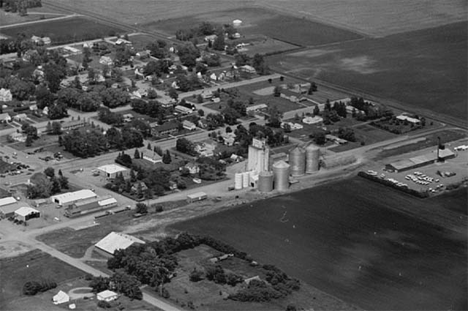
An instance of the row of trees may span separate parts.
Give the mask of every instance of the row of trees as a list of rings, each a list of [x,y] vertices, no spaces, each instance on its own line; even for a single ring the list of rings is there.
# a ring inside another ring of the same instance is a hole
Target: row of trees
[[[57,287],[57,283],[53,280],[47,279],[48,280],[34,281],[29,281],[24,284],[22,290],[23,294],[29,296],[33,296],[37,294],[37,293],[44,292],[46,291]]]
[[[109,129],[105,134],[96,129],[84,132],[79,130],[74,130],[64,135],[59,137],[59,143],[63,146],[65,150],[77,156],[85,158],[95,156],[103,152],[106,152],[110,149],[126,149],[136,147],[143,147],[143,135],[139,130],[133,127],[125,127],[121,132],[119,129],[113,128]]]
[[[257,74],[261,75],[265,75],[269,73],[269,68],[265,60],[263,55],[257,53],[252,57],[246,54],[240,53],[235,56],[235,65],[239,67],[241,66],[248,65],[252,66],[256,71]]]

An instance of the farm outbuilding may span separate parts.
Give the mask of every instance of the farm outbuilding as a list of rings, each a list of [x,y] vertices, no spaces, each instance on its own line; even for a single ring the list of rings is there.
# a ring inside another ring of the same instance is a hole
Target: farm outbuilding
[[[117,174],[121,173],[124,177],[125,178],[129,176],[130,172],[128,169],[122,166],[115,164],[107,164],[109,165],[104,165],[97,168],[97,169],[101,174],[107,178],[112,178],[110,179],[116,178]]]
[[[187,195],[187,200],[189,203],[197,201],[199,201],[207,199],[207,194],[204,192],[199,192],[195,193]]]
[[[428,165],[437,161],[438,157],[443,160],[449,159],[455,157],[455,153],[449,149],[444,149],[442,150],[436,151],[415,157],[407,159],[403,159],[386,165],[386,169],[392,171],[396,172],[400,172],[420,167]]]
[[[146,243],[139,239],[129,235],[122,233],[112,232],[95,244],[96,248],[97,248],[109,254],[114,254],[115,250],[121,249],[123,250],[129,247],[135,243],[144,244]]]
[[[70,296],[64,292],[60,290],[54,297],[53,295],[53,302],[55,305],[69,302],[70,300]]]
[[[84,189],[78,191],[65,193],[63,194],[55,195],[51,197],[53,202],[57,203],[62,206],[66,205],[70,205],[74,203],[79,201],[97,197],[96,193],[88,189]]]
[[[40,216],[40,211],[30,207],[23,206],[15,211],[14,213],[17,219],[24,221],[26,221],[33,218],[39,218]]]
[[[97,294],[97,299],[100,301],[104,301],[109,302],[117,299],[118,298],[118,294],[114,292],[109,290],[105,290]]]

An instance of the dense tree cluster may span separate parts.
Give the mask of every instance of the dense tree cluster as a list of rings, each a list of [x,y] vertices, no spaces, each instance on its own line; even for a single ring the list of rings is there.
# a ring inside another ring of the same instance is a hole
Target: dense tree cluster
[[[195,145],[189,140],[185,138],[178,138],[176,142],[176,150],[183,153],[193,156],[197,155],[196,151],[195,150]]]
[[[122,115],[111,111],[111,110],[105,107],[101,107],[98,111],[98,120],[110,125],[120,125],[123,123],[123,119]]]
[[[240,53],[235,56],[235,65],[239,67],[241,66],[248,65],[252,66],[255,70],[256,70],[257,74],[264,75],[268,74],[269,70],[268,66],[265,61],[263,55],[257,53],[252,57],[251,57],[246,54],[245,54]]]
[[[109,148],[108,142],[106,138],[100,131],[94,130],[84,132],[76,129],[62,136],[61,137],[62,145],[66,151],[71,153],[76,156],[86,158],[95,156],[103,152],[106,152]]]
[[[30,180],[31,184],[27,185],[26,193],[28,198],[32,199],[39,198],[47,198],[55,194],[60,193],[64,189],[69,189],[69,183],[68,178],[64,176],[60,170],[58,176],[55,175],[55,171],[51,166],[45,169],[44,173],[37,173],[31,176]]]
[[[117,270],[110,278],[104,277],[93,277],[90,282],[89,286],[93,289],[93,292],[97,293],[106,290],[112,290],[121,293],[130,298],[133,299],[141,300],[143,297],[141,290],[139,287],[141,285],[137,277],[129,274],[122,270]]]
[[[338,137],[344,139],[348,141],[355,142],[356,140],[355,134],[353,129],[348,127],[346,128],[339,128],[338,133]]]
[[[236,154],[244,156],[246,155],[248,150],[248,146],[252,143],[252,138],[265,139],[268,145],[272,147],[279,146],[287,142],[287,138],[286,138],[282,129],[274,129],[269,126],[265,126],[259,125],[253,122],[249,124],[249,129],[247,130],[244,126],[240,125],[237,126],[234,132],[236,135],[236,142],[239,142],[236,146]]]
[[[26,282],[23,286],[23,294],[29,296],[33,296],[37,294],[37,293],[44,292],[46,291],[57,287],[57,283],[52,280],[43,280],[39,281],[30,281]]]

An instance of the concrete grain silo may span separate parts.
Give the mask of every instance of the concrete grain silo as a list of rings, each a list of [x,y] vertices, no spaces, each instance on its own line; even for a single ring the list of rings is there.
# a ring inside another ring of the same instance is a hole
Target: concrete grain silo
[[[258,190],[263,193],[271,192],[273,189],[273,173],[270,171],[264,171],[259,173],[258,182]]]
[[[306,149],[306,173],[308,174],[316,172],[319,170],[320,160],[320,149],[311,143]]]
[[[243,173],[242,174],[242,184],[243,188],[247,188],[249,187],[250,179],[250,174],[249,172],[245,172]]]
[[[241,190],[243,187],[243,177],[242,173],[237,173],[235,174],[234,185],[234,189],[237,190]]]
[[[275,189],[279,191],[284,191],[288,189],[289,187],[289,171],[290,165],[283,161],[280,161],[273,164],[273,169],[274,179]]]
[[[289,158],[290,172],[292,176],[301,176],[305,174],[306,164],[306,151],[302,148],[298,146],[291,150],[289,154]]]

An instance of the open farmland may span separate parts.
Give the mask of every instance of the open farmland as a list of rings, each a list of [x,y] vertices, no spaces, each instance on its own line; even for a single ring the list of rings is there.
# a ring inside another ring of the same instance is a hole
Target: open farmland
[[[121,29],[105,25],[86,18],[75,17],[69,18],[37,23],[32,27],[28,24],[6,28],[0,30],[1,33],[10,36],[14,36],[18,33],[23,33],[28,37],[33,35],[50,37],[53,44],[66,43],[99,38],[115,34],[122,31]]]
[[[276,265],[287,273],[347,302],[369,310],[419,310],[466,309],[466,268],[467,256],[466,233],[466,218],[463,213],[445,208],[452,205],[466,207],[467,189],[445,194],[438,198],[421,200],[364,179],[356,177],[292,194],[262,201],[174,225],[174,229],[211,235],[244,250],[253,257]],[[441,223],[448,223],[459,229],[459,234],[421,220],[438,218]]]
[[[361,35],[345,30],[324,24],[277,13],[273,11],[267,10],[260,8],[244,8],[227,11],[210,12],[177,19],[165,20],[151,23],[144,25],[146,28],[157,31],[162,31],[169,35],[174,35],[178,29],[191,28],[195,27],[205,21],[220,24],[230,23],[235,19],[242,19],[242,24],[238,30],[242,35],[264,35],[279,40],[302,46],[313,46],[357,39],[361,38]]]
[[[338,0],[255,0],[224,1],[214,0],[166,0],[162,1],[146,0],[135,0],[131,1],[119,0],[102,0],[98,1],[86,0],[42,0],[43,6],[47,8],[48,3],[65,7],[82,14],[87,12],[132,25],[139,25],[160,20],[203,14],[211,12],[236,9],[251,6],[271,8],[280,12],[323,22],[370,35],[381,36],[402,32],[439,26],[457,21],[466,20],[467,9],[466,0],[454,0],[450,1],[430,0],[407,1],[403,0],[384,1],[366,0],[353,1],[351,6],[348,1]],[[236,18],[244,19],[240,15]]]
[[[19,256],[0,260],[1,271],[0,294],[0,310],[9,310],[8,306],[9,302],[18,297],[22,296],[22,288],[25,282],[30,281],[40,281],[46,279],[54,280],[58,284],[61,282],[83,276],[83,272],[49,255],[38,250],[34,250]]]
[[[428,113],[433,112],[447,115],[451,117],[465,119],[467,114],[467,78],[466,74],[467,62],[467,22],[462,22],[439,27],[434,29],[399,34],[383,38],[341,43],[327,48],[313,49],[280,56],[269,57],[269,62],[273,68],[295,74],[307,79],[318,79],[338,85],[348,89],[357,90],[380,97],[400,101],[413,110],[419,109]]]

